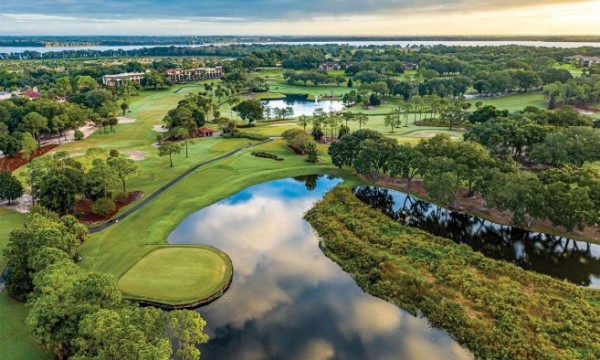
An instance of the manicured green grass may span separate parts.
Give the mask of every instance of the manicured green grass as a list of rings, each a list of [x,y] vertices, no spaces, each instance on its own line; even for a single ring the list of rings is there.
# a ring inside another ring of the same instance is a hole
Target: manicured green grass
[[[19,213],[15,211],[4,208],[0,208],[0,273],[6,264],[3,254],[5,248],[7,244],[10,232],[14,229],[23,225],[26,215]]]
[[[229,158],[217,162],[199,170],[184,179],[136,212],[124,220],[92,236],[82,247],[81,252],[83,259],[81,265],[87,269],[110,273],[118,277],[122,275],[149,252],[158,246],[164,245],[168,234],[184,219],[191,213],[255,184],[270,180],[295,176],[321,173],[332,174],[346,174],[333,167],[324,147],[319,148],[321,162],[317,164],[307,164],[304,156],[295,155],[281,139],[248,150],[242,151]],[[251,155],[251,151],[266,151],[286,159],[280,162],[255,157]]]
[[[582,75],[583,73],[582,69],[574,64],[567,63],[565,64],[559,64],[555,66],[556,68],[565,69],[569,71],[574,77],[578,77]]]
[[[9,298],[7,291],[0,292],[0,358],[5,359],[52,359],[54,355],[50,352],[46,352],[35,343],[30,335],[29,329],[25,323],[29,310],[24,304],[16,301]]]
[[[519,94],[513,95],[494,98],[472,100],[471,102],[481,101],[485,105],[492,105],[502,110],[508,110],[512,112],[522,110],[528,106],[534,106],[543,109],[547,109],[547,102],[542,93],[526,93],[524,94]]]
[[[227,255],[221,251],[210,247],[202,246],[171,246],[155,249],[140,260],[119,279],[118,285],[120,289],[127,298],[155,302],[170,305],[182,305],[196,303],[202,300],[210,299],[228,286],[233,274],[233,267],[231,261]]]

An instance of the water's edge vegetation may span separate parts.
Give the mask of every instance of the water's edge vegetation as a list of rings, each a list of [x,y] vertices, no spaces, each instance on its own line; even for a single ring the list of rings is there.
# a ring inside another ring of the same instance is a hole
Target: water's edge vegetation
[[[490,259],[468,247],[400,224],[358,200],[348,188],[338,187],[328,193],[325,198],[307,213],[306,217],[323,241],[323,252],[354,277],[361,288],[414,314],[422,314],[428,318],[432,325],[447,330],[457,341],[470,349],[476,357],[485,358],[527,359],[534,358],[568,358],[595,359],[600,357],[600,292],[583,288],[536,273],[525,271],[507,262]]]

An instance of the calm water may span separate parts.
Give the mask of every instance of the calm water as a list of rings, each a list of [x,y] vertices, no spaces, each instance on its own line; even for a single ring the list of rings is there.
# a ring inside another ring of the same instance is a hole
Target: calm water
[[[321,109],[328,113],[341,111],[345,108],[341,101],[333,100],[323,100],[311,101],[304,97],[298,96],[289,96],[284,99],[272,100],[266,100],[262,102],[264,106],[273,109],[282,109],[290,107],[294,110],[293,117],[297,117],[303,115],[312,116],[316,109]]]
[[[364,293],[350,276],[320,252],[318,238],[302,216],[328,190],[341,181],[337,179],[309,177],[301,180],[290,179],[275,181],[251,187],[214,205],[196,212],[183,221],[168,238],[171,244],[205,244],[214,246],[226,252],[232,259],[235,270],[232,286],[222,298],[200,310],[208,324],[206,330],[212,340],[201,347],[202,359],[470,359],[470,353],[462,348],[443,331],[430,328],[426,319],[417,318],[386,302]]]
[[[420,200],[415,197],[396,191],[372,187],[357,187],[354,191],[358,198],[396,219],[434,234],[448,238],[460,243],[466,243],[476,250],[491,258],[509,261],[525,269],[542,273],[583,286],[600,288],[600,245],[534,232],[530,232],[508,226],[502,226],[472,215],[450,211]]]
[[[512,45],[542,47],[572,48],[587,47],[600,47],[600,43],[596,42],[556,42],[534,41],[336,41],[314,42],[283,42],[261,43],[259,44],[276,44],[299,45],[318,45],[335,44],[355,46],[394,46],[398,47],[421,46],[434,46],[438,45],[453,46],[497,46]],[[0,53],[17,53],[27,51],[36,51],[42,53],[67,50],[71,51],[80,50],[99,50],[103,51],[108,50],[134,50],[144,48],[168,46],[187,47],[194,47],[207,46],[211,44],[201,44],[197,45],[147,45],[141,46],[137,45],[127,46],[97,46],[63,47],[48,48],[40,47],[0,47]],[[212,44],[213,46],[224,46],[231,45],[228,43],[218,44]],[[239,43],[249,45],[252,43]]]

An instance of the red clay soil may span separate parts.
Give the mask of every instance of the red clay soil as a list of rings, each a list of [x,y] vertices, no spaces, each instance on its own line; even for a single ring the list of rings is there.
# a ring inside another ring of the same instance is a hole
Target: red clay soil
[[[29,160],[22,158],[22,154],[20,153],[13,157],[7,157],[0,159],[0,170],[5,171],[9,171],[11,172],[27,164]],[[32,160],[47,153],[58,146],[58,144],[49,144],[47,145],[42,145],[39,149],[32,153]]]
[[[99,215],[93,214],[91,209],[93,202],[91,199],[87,198],[78,201],[75,207],[75,213],[83,214],[77,218],[83,223],[86,224],[94,224],[102,222],[107,220],[114,216],[120,209],[141,198],[145,193],[141,191],[136,191],[127,193],[127,199],[123,202],[119,201],[115,201],[116,207],[114,211],[104,217]]]
[[[457,197],[456,205],[448,207],[454,211],[467,213],[484,218],[492,222],[503,225],[511,225],[512,213],[507,211],[503,213],[494,208],[487,208],[484,198],[476,196],[474,197],[469,197],[466,190],[462,190]],[[525,230],[554,234],[573,239],[596,242],[600,242],[600,226],[588,226],[582,231],[578,231],[568,232],[565,228],[554,226],[549,220],[542,221],[536,220],[532,227],[522,226],[521,228]],[[378,185],[388,188],[415,195],[421,199],[428,200],[428,197],[422,181],[418,180],[414,180],[410,189],[408,187],[407,182],[401,179],[380,175]]]

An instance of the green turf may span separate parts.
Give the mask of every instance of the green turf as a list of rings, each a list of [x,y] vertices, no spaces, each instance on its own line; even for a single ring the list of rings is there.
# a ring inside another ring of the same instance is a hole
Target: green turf
[[[179,305],[190,304],[211,298],[222,291],[229,283],[233,274],[233,267],[230,259],[226,254],[214,248],[203,246],[170,246],[155,249],[140,260],[119,279],[118,286],[125,296],[131,299],[150,301],[170,305]]]
[[[473,103],[480,100],[485,105],[492,105],[502,110],[508,110],[512,112],[522,110],[528,106],[533,106],[542,109],[547,109],[547,102],[542,93],[527,93],[523,94],[519,94],[494,98],[478,99],[469,101]]]
[[[0,273],[6,264],[3,254],[5,248],[7,244],[9,235],[12,230],[20,226],[24,223],[26,215],[19,213],[15,211],[4,208],[0,208]]]
[[[50,352],[46,352],[35,343],[30,335],[29,330],[25,322],[29,310],[23,304],[9,298],[6,290],[0,292],[0,359],[10,360],[15,359],[52,359],[54,355]]]

